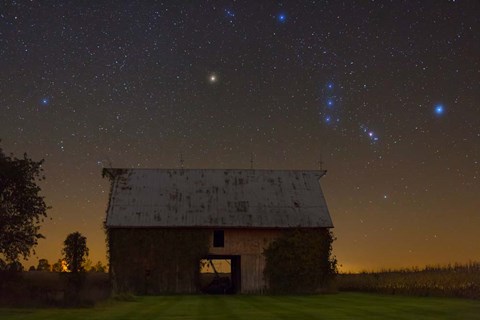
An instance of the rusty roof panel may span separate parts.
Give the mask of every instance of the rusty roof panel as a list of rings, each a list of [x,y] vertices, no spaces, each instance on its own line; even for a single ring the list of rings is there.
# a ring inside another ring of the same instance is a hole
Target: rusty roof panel
[[[297,171],[222,169],[121,169],[113,180],[110,204],[107,213],[106,227],[244,227],[267,228],[305,227],[334,227],[319,182],[325,171]]]

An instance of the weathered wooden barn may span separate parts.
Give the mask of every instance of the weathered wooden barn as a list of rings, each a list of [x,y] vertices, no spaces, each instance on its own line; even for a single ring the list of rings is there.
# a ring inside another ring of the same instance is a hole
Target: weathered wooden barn
[[[225,260],[230,264],[230,293],[258,293],[264,291],[267,285],[264,276],[265,259],[262,253],[269,243],[285,231],[294,228],[321,229],[333,227],[320,184],[320,179],[326,171],[228,169],[106,169],[103,174],[111,179],[111,189],[105,225],[107,232],[111,275],[114,289],[142,294],[173,293],[186,293],[197,292],[201,289],[199,281],[200,261]]]

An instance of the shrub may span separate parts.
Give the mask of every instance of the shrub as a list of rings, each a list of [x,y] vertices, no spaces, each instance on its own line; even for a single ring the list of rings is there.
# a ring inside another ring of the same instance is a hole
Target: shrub
[[[265,277],[268,283],[268,290],[272,293],[313,293],[325,290],[333,279],[336,273],[337,260],[332,256],[332,243],[334,240],[333,234],[327,229],[299,229],[292,231],[288,231],[282,236],[272,242],[264,252],[266,259],[266,266],[264,272]]]

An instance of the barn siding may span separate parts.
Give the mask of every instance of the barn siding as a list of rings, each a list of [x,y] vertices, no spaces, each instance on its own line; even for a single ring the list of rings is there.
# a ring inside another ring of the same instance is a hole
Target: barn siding
[[[219,229],[179,228],[135,228],[133,229],[110,229],[111,235],[110,241],[122,240],[118,238],[126,231],[135,234],[143,239],[140,246],[110,246],[111,269],[114,289],[120,291],[129,291],[138,294],[185,293],[198,292],[197,281],[197,275],[194,271],[199,266],[200,258],[182,262],[174,266],[176,260],[168,256],[160,259],[161,263],[168,263],[174,269],[167,273],[157,271],[163,267],[159,263],[159,259],[162,255],[162,247],[173,245],[178,247],[178,243],[156,243],[152,233],[169,231],[177,234],[202,233],[209,237],[208,255],[231,256],[240,256],[241,289],[239,293],[264,293],[267,286],[264,271],[266,261],[263,253],[266,248],[287,229],[224,229],[224,247],[213,247],[213,231]],[[173,250],[179,254],[185,249],[177,248]],[[147,280],[145,270],[152,270]],[[145,236],[149,232],[153,237]],[[180,270],[189,270],[182,273]]]
[[[213,229],[210,235],[210,245],[209,253],[213,255],[237,255],[241,256],[241,293],[262,293],[266,287],[266,283],[263,272],[265,267],[265,259],[263,252],[271,242],[281,235],[283,231],[279,229],[224,229],[224,248],[217,248],[213,247]]]

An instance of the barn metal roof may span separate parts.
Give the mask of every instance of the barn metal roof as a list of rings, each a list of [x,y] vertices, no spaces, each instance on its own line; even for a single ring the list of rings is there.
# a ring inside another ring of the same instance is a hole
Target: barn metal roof
[[[106,226],[111,228],[120,227],[226,227],[277,228],[302,227],[333,227],[331,219],[319,181],[326,171],[305,171],[230,169],[105,169],[112,180],[112,187],[106,221]]]

